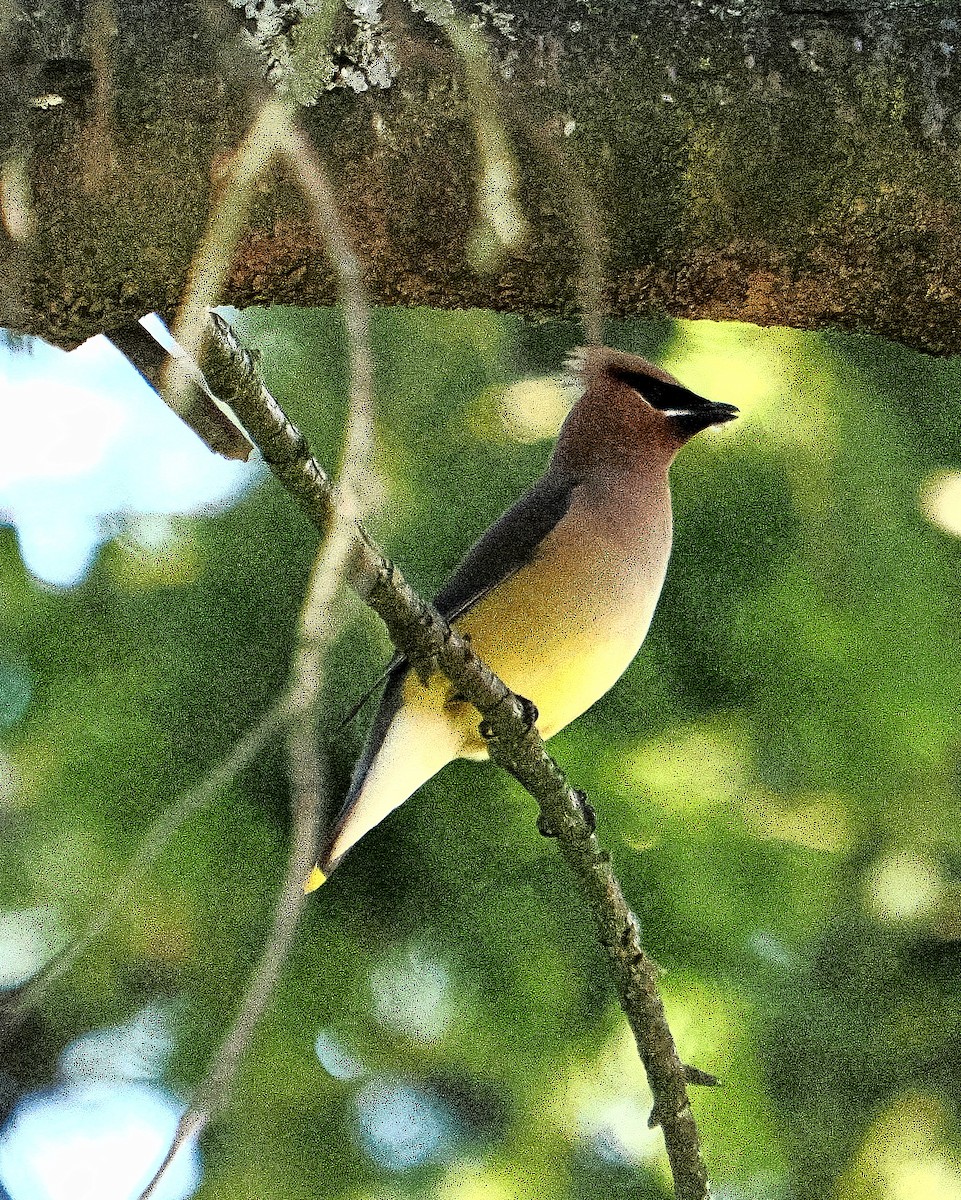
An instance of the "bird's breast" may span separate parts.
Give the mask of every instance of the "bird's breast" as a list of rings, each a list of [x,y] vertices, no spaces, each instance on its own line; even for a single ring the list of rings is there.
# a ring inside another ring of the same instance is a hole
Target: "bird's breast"
[[[604,504],[604,498],[585,496],[542,543],[535,560],[501,583],[455,624],[459,630],[469,635],[477,652],[513,691],[531,700],[539,710],[538,729],[546,739],[566,726],[609,690],[635,657],[647,633],[664,580],[671,544],[670,502],[630,504],[619,496]],[[477,713],[467,705],[457,719],[464,729],[464,756],[481,756],[486,752],[477,731]]]

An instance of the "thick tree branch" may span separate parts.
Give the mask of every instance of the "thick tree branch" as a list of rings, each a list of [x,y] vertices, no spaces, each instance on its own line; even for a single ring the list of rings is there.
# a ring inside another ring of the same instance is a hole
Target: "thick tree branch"
[[[384,620],[394,641],[420,671],[441,670],[484,717],[482,728],[493,759],[516,777],[539,803],[541,829],[555,838],[591,910],[597,932],[613,972],[621,1004],[629,1020],[655,1098],[653,1120],[661,1125],[679,1199],[700,1200],[708,1195],[707,1176],[687,1092],[688,1072],[677,1054],[657,986],[657,968],[643,951],[639,922],[628,905],[606,853],[599,845],[584,795],[572,786],[548,753],[530,717],[526,703],[514,695],[475,655],[469,643],[448,626],[434,609],[421,599],[359,526],[350,576],[354,588]],[[311,454],[303,435],[293,426],[263,384],[249,354],[240,347],[228,325],[213,314],[214,335],[208,339],[202,365],[210,387],[235,412],[273,472],[318,528],[327,528],[334,502],[330,480]]]
[[[298,16],[304,6],[290,0],[279,28],[264,32],[262,72],[311,104],[304,117],[338,184],[338,197],[373,303],[475,306],[572,316],[578,307],[577,265],[569,251],[576,232],[558,153],[577,163],[610,240],[604,305],[612,315],[671,315],[874,331],[936,353],[961,351],[961,33],[955,0],[816,0],[788,7],[765,0],[654,0],[650,3],[516,0],[459,5],[486,33],[504,85],[500,108],[512,130],[529,239],[495,271],[477,273],[469,260],[479,159],[463,65],[425,3],[390,0],[364,29],[346,8],[335,29],[338,69],[300,89],[289,84],[298,62],[317,64],[324,45]],[[112,0],[116,26],[125,32],[94,54],[59,4],[8,30],[6,75],[0,49],[0,154],[11,165],[0,198],[9,238],[0,233],[0,323],[67,345],[175,304],[222,178],[222,163],[249,123],[249,93],[233,41],[199,0],[159,9],[140,0]],[[284,171],[262,181],[252,224],[239,245],[223,300],[237,304],[329,304],[337,290],[320,241]],[[96,173],[85,169],[91,131],[108,127],[115,153]],[[278,36],[288,39],[283,70]],[[109,64],[110,89],[99,80]]]

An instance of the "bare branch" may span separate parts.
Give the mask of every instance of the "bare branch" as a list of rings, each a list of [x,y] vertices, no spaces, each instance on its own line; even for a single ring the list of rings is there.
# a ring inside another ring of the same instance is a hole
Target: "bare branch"
[[[353,586],[386,623],[392,638],[414,665],[425,670],[440,669],[481,714],[491,757],[517,778],[539,803],[541,827],[557,837],[560,852],[574,873],[593,916],[599,938],[613,971],[619,997],[632,1029],[654,1095],[656,1122],[662,1126],[678,1200],[704,1200],[710,1192],[687,1090],[688,1070],[678,1056],[657,987],[657,967],[643,952],[639,921],[631,910],[587,816],[584,794],[573,787],[548,753],[525,706],[475,655],[468,642],[451,629],[431,606],[425,604],[359,525],[350,576]],[[266,389],[251,358],[222,319],[211,314],[216,336],[208,339],[203,367],[218,395],[234,409],[276,476],[318,527],[325,530],[331,519],[334,501],[329,478],[310,453],[307,442]]]

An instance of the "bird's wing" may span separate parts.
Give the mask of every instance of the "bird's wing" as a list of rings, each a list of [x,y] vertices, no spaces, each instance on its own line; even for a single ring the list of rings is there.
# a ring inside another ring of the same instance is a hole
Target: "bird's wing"
[[[435,607],[449,623],[467,612],[499,584],[534,560],[541,544],[569,510],[578,479],[568,472],[554,468],[543,477],[487,530],[469,550],[433,601]]]
[[[462,616],[502,581],[515,573],[536,557],[538,547],[568,511],[578,478],[556,468],[543,477],[502,516],[468,551],[433,601],[435,607],[449,623]],[[406,670],[406,657],[398,653],[342,720],[338,729],[349,723],[385,682],[402,676]],[[382,711],[390,691],[389,686],[381,705]],[[367,745],[374,741],[374,728]],[[381,731],[381,739],[386,730],[386,724]]]
[[[374,682],[370,685],[342,718],[334,731],[338,733],[344,728],[349,725],[384,683],[391,678],[393,673],[406,664],[406,656],[398,651]]]
[[[362,753],[354,768],[349,786],[339,813],[328,831],[325,844],[326,848],[319,861],[323,874],[328,875],[337,862],[331,856],[333,846],[356,805],[371,766],[384,741],[390,726],[401,704],[407,666],[405,658],[398,658],[388,669],[385,675],[388,681],[376,713]]]
[[[510,508],[470,549],[434,600],[435,607],[450,622],[463,615],[500,583],[534,560],[541,544],[567,512],[579,479],[566,472],[556,469],[549,472]],[[405,657],[397,655],[363,701],[386,679],[387,683],[375,716],[362,754],[355,767],[343,805],[328,837],[327,846],[332,845],[355,807],[368,774],[402,702],[404,684],[408,669]],[[326,861],[321,864],[325,873],[336,864]]]

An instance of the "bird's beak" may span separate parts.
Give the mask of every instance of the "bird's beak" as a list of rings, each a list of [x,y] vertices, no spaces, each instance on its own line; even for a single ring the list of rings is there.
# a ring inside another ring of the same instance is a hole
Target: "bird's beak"
[[[681,409],[667,410],[667,414],[673,422],[675,427],[686,440],[706,428],[728,422],[739,415],[739,410],[734,406],[726,403],[710,401],[691,393],[691,404]]]
[[[708,402],[708,407],[711,415],[710,424],[723,424],[735,418],[739,415],[739,409],[733,405],[721,402]]]

